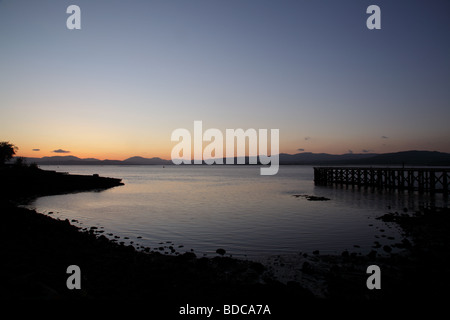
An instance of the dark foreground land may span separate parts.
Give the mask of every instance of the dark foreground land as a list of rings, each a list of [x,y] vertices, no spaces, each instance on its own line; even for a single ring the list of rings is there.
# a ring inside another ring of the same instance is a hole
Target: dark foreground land
[[[375,251],[366,256],[360,256],[347,253],[337,256],[315,256],[316,263],[297,266],[310,278],[324,279],[327,287],[326,299],[316,297],[299,282],[282,283],[273,278],[262,264],[219,256],[215,258],[197,258],[191,251],[174,257],[154,252],[137,251],[134,247],[116,243],[99,234],[93,229],[83,231],[66,220],[57,220],[28,209],[17,207],[17,200],[39,195],[88,190],[99,190],[120,185],[120,179],[58,175],[41,171],[13,173],[5,169],[0,175],[3,196],[0,200],[1,223],[0,236],[1,251],[0,298],[4,300],[42,300],[49,299],[87,301],[108,300],[120,300],[143,301],[148,306],[169,305],[168,313],[178,314],[179,307],[187,304],[198,306],[233,304],[269,304],[272,314],[299,312],[311,303],[334,302],[352,305],[356,302],[383,304],[417,301],[424,304],[448,299],[450,269],[449,265],[450,257],[449,245],[450,209],[425,209],[415,214],[391,213],[379,218],[389,224],[393,224],[402,229],[405,237],[398,245],[403,251],[401,253],[380,255]],[[368,290],[366,268],[374,263],[381,268],[381,290]],[[81,267],[81,290],[69,290],[65,284],[69,275],[65,272],[70,264]]]

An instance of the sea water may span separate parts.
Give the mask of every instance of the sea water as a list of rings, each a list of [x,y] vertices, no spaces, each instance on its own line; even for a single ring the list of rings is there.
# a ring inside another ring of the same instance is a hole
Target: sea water
[[[395,192],[380,192],[370,189],[346,187],[315,186],[313,180],[313,166],[281,166],[277,176],[263,176],[259,175],[259,166],[236,165],[210,166],[203,165],[179,166],[41,166],[42,169],[78,174],[98,174],[105,177],[122,178],[124,185],[109,190],[40,197],[27,206],[60,219],[68,219],[81,228],[95,227],[107,237],[140,249],[147,247],[162,253],[174,254],[192,251],[201,256],[214,256],[218,248],[226,249],[226,254],[235,257],[258,257],[271,255],[318,251],[327,254],[335,254],[347,250],[352,252],[367,253],[373,250],[375,240],[383,246],[402,241],[401,233],[394,226],[390,226],[375,218],[389,212],[417,210],[420,205],[426,205],[440,200],[430,196]],[[325,201],[308,201],[306,194],[330,199]]]

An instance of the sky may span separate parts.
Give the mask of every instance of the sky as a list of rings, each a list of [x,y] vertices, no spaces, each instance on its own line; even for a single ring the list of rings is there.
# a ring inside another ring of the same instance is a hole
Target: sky
[[[204,129],[217,128],[225,134],[225,129],[279,129],[279,150],[284,153],[310,152],[339,154],[350,153],[383,153],[411,150],[450,151],[450,2],[445,0],[410,1],[350,0],[307,1],[269,0],[161,0],[157,1],[69,0],[37,1],[0,0],[0,141],[8,141],[19,147],[18,155],[29,157],[64,155],[122,160],[134,156],[169,158],[175,142],[171,141],[171,132],[184,127],[193,133],[194,120],[202,120]],[[66,25],[68,5],[78,5],[81,10],[81,30],[69,30]],[[377,4],[381,10],[381,29],[369,30],[366,25],[368,5]]]

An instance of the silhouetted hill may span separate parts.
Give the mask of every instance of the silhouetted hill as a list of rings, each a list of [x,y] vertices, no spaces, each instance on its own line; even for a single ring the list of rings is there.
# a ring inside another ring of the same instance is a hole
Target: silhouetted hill
[[[380,154],[368,153],[356,154],[350,153],[338,155],[323,153],[309,153],[307,152],[295,154],[291,154],[281,153],[279,158],[280,164],[285,165],[401,165],[444,166],[450,166],[450,154],[434,151],[421,151],[413,150],[400,152]],[[169,165],[173,164],[171,160],[167,160],[156,157],[152,158],[147,158],[136,156],[123,160],[102,160],[91,158],[82,159],[75,156],[52,156],[54,157],[32,158],[25,158],[28,163],[35,163],[39,165]],[[249,164],[249,157],[245,157],[245,163]],[[237,163],[237,158],[235,158],[233,163]],[[226,158],[223,162],[226,163]]]
[[[280,154],[280,164],[322,164],[354,162],[364,159],[367,159],[377,155],[372,153],[356,154],[351,153],[339,155],[336,155],[324,153],[312,153],[304,152],[306,153],[290,154]]]
[[[450,153],[443,153],[435,151],[423,151],[411,150],[413,151],[408,151],[393,153],[379,154],[367,159],[362,159],[355,163],[358,164],[372,164],[376,165],[380,164],[395,165],[406,165],[439,166],[450,166]]]
[[[101,160],[93,158],[87,158],[83,159],[75,156],[51,156],[53,157],[31,158],[25,158],[28,163],[35,163],[39,165],[167,165],[172,164],[172,161],[158,158],[155,157],[150,159],[141,157],[132,157],[125,160]]]
[[[172,161],[168,160],[164,160],[160,158],[156,157],[152,158],[145,158],[137,156],[135,156],[122,161],[122,164],[139,165],[159,165],[172,164]]]
[[[450,154],[434,151],[421,151],[413,150],[411,151],[406,151],[393,153],[377,154],[370,154],[366,153],[362,154],[354,154],[332,155],[323,153],[319,154],[309,153],[301,153],[293,155],[285,154],[280,154],[280,164],[299,164],[322,165],[410,165],[433,166],[450,166]]]

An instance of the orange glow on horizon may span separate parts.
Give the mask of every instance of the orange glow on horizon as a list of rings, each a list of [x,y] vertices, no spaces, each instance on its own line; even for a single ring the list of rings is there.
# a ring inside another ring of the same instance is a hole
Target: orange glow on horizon
[[[17,157],[37,158],[57,156],[74,156],[82,159],[93,158],[100,160],[124,160],[136,156],[147,158],[158,158],[170,160],[172,149],[178,142],[170,140],[170,134],[158,132],[150,136],[142,136],[134,139],[118,135],[91,138],[87,135],[82,135],[67,137],[60,137],[56,135],[36,135],[31,142],[29,135],[7,136],[2,137],[0,141],[9,141],[19,148],[16,154]],[[389,153],[412,150],[423,150],[445,152],[450,152],[448,145],[444,145],[446,139],[437,140],[433,148],[427,147],[426,141],[410,141],[404,138],[400,139],[390,138],[385,140],[378,137],[374,139],[355,137],[351,139],[337,138],[332,138],[325,136],[315,136],[307,140],[294,134],[289,135],[280,136],[279,152],[288,154],[309,153],[345,154],[350,153]],[[203,141],[203,149],[211,142]],[[192,148],[192,157],[195,152]],[[223,155],[226,156],[225,149]],[[246,152],[248,156],[248,147]]]

